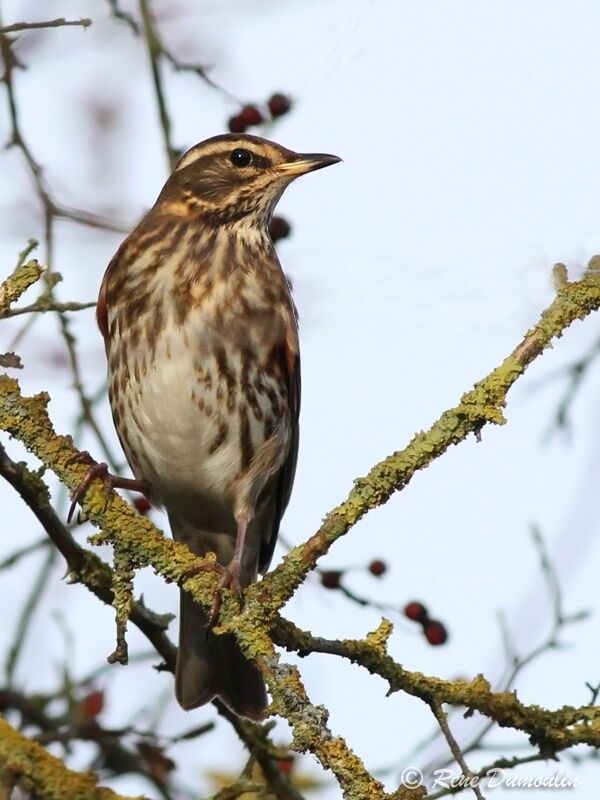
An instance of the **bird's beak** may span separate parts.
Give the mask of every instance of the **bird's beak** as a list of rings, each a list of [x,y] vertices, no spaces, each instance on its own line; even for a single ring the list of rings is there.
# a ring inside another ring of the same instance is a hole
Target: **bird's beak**
[[[295,177],[332,165],[341,161],[342,159],[334,155],[317,153],[310,153],[306,154],[295,154],[293,158],[288,161],[278,165],[275,169],[283,175],[290,178]]]

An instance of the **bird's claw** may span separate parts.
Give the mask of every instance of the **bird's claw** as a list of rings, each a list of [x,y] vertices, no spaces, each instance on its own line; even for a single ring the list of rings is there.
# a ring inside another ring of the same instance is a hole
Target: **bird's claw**
[[[71,495],[71,503],[67,517],[67,523],[70,523],[77,505],[79,503],[93,479],[99,477],[104,478],[107,484],[108,488],[112,488],[112,477],[109,472],[107,463],[101,462],[96,464],[86,450],[76,454],[69,459],[67,463],[70,464],[78,461],[90,464],[87,473]]]
[[[220,573],[221,577],[213,595],[213,602],[208,616],[207,631],[211,630],[218,620],[222,599],[222,594],[225,589],[231,589],[241,606],[243,599],[243,592],[240,580],[241,568],[239,562],[234,559],[226,566],[222,566],[216,562],[208,563],[200,563],[193,566],[184,572],[181,581],[182,582],[202,572],[215,571]]]
[[[142,493],[147,498],[150,494],[150,488],[144,481],[130,478],[123,478],[112,474],[105,462],[96,463],[87,451],[81,451],[68,459],[67,464],[78,462],[83,462],[89,465],[88,471],[73,493],[71,499],[71,504],[66,522],[70,522],[77,504],[82,498],[93,479],[98,478],[103,478],[107,490],[119,488]],[[106,496],[104,511],[108,503],[108,495]]]

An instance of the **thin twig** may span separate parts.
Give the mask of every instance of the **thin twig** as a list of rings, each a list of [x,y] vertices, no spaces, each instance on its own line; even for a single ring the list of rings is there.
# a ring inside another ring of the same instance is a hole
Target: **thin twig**
[[[82,303],[74,302],[67,302],[63,303],[57,302],[49,302],[45,300],[38,300],[30,305],[22,308],[10,309],[0,315],[0,318],[4,319],[18,316],[30,313],[35,313],[58,312],[62,313],[69,312],[73,312],[90,309],[96,307],[96,301],[91,301]]]
[[[132,15],[124,11],[120,8],[118,0],[108,0],[109,6],[114,17],[126,23],[135,34],[139,34],[139,27]]]
[[[76,26],[87,28],[92,24],[92,20],[88,18],[81,18],[78,20],[68,20],[64,18],[57,18],[52,20],[35,22],[24,22],[14,23],[0,28],[0,34],[7,34],[32,29],[55,28],[59,27]]]
[[[534,525],[531,529],[531,535],[539,555],[541,569],[548,587],[553,615],[550,631],[541,643],[531,648],[529,652],[523,655],[519,655],[509,635],[508,629],[505,624],[503,615],[499,616],[502,638],[507,660],[506,673],[500,678],[498,692],[507,692],[512,688],[518,676],[526,667],[546,653],[559,647],[559,634],[566,626],[580,621],[587,616],[587,612],[579,612],[568,615],[563,610],[561,593],[558,579],[547,552],[539,529]],[[475,733],[468,745],[463,747],[463,753],[468,754],[479,750],[488,733],[495,727],[493,720],[486,720],[479,730]],[[437,768],[441,768],[449,764],[449,760],[443,760],[427,767],[425,771],[430,772]]]
[[[139,6],[143,24],[144,33],[151,70],[163,139],[169,170],[172,170],[179,157],[179,151],[174,146],[171,139],[171,122],[167,108],[160,65],[160,61],[163,50],[152,20],[149,0],[139,0]]]
[[[525,764],[548,760],[548,756],[539,752],[525,756],[508,758],[503,757],[498,759],[490,764],[483,767],[473,774],[475,779],[481,780],[493,775],[494,771],[501,769],[513,769],[518,766]],[[441,790],[427,795],[427,800],[437,800],[444,797],[460,793],[470,787],[458,783]]]
[[[56,550],[52,548],[47,553],[32,584],[16,623],[14,636],[10,638],[11,644],[5,663],[5,672],[7,684],[12,686],[16,669],[27,635],[31,633],[31,621],[38,607],[42,595],[47,585],[53,567],[56,562]]]
[[[467,764],[462,751],[452,733],[448,723],[447,715],[440,703],[431,701],[430,706],[431,710],[437,721],[441,730],[456,761],[460,767],[466,782],[466,787],[471,789],[478,800],[486,800],[479,789],[479,780],[473,773]]]
[[[0,571],[12,567],[24,558],[38,551],[38,550],[47,548],[50,544],[49,540],[46,537],[19,549],[15,551],[0,562]]]
[[[12,49],[12,41],[5,35],[0,32],[0,47],[5,69],[2,79],[6,86],[11,128],[10,144],[19,148],[23,155],[33,180],[36,191],[43,210],[46,259],[49,268],[45,276],[47,289],[42,299],[45,303],[55,305],[61,333],[67,350],[75,390],[78,394],[82,417],[94,433],[110,465],[115,469],[118,461],[94,417],[91,402],[85,390],[81,373],[75,340],[70,331],[70,324],[65,311],[56,300],[53,294],[55,275],[52,271],[55,220],[62,217],[84,224],[102,228],[113,227],[108,225],[98,216],[85,212],[75,211],[59,205],[55,202],[45,181],[42,168],[33,155],[23,135],[19,121],[19,112],[14,85],[13,74],[15,69],[22,66],[18,61]],[[28,320],[27,329],[28,331],[37,317],[33,316]]]

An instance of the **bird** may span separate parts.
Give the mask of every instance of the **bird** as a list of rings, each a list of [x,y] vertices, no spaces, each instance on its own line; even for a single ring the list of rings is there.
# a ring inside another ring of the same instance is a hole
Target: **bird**
[[[97,321],[105,342],[110,406],[115,426],[134,479],[105,474],[113,487],[141,490],[152,503],[165,509],[174,540],[185,543],[197,557],[214,552],[221,575],[210,614],[181,589],[175,692],[179,704],[187,711],[219,698],[238,716],[260,720],[268,704],[264,680],[256,666],[246,659],[232,634],[215,634],[211,628],[224,588],[239,594],[269,568],[281,521],[291,495],[298,453],[300,397],[300,359],[297,309],[268,231],[273,211],[286,187],[299,176],[335,164],[342,159],[325,153],[298,153],[266,139],[247,134],[222,134],[200,142],[180,157],[153,206],[116,251],[103,277],[97,305]]]

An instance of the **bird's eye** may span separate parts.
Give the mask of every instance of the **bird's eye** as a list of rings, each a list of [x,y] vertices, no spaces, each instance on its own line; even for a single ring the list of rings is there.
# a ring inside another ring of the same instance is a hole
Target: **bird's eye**
[[[230,156],[230,160],[233,165],[237,167],[245,167],[249,166],[252,162],[252,153],[245,149],[241,148],[237,148],[232,151]]]

